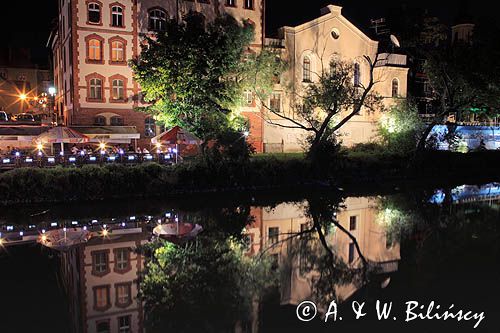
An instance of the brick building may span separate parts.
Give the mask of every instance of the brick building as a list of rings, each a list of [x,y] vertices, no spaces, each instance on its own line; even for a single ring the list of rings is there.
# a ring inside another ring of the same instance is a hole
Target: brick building
[[[66,125],[78,128],[94,140],[105,140],[113,143],[136,143],[142,146],[149,146],[151,137],[159,133],[159,128],[152,117],[134,110],[142,105],[139,86],[133,79],[132,71],[127,64],[129,60],[139,55],[141,37],[149,33],[164,29],[167,18],[180,19],[191,10],[202,12],[208,20],[226,12],[240,21],[249,20],[255,24],[256,38],[252,47],[259,47],[263,44],[264,0],[226,0],[222,1],[202,0],[59,0],[58,28],[52,35],[49,42],[53,52],[54,64],[54,79],[57,90],[56,103],[57,110]],[[251,113],[258,113],[258,108],[251,106],[242,110],[252,120],[257,120],[257,124],[251,124],[253,131],[262,129],[260,117],[252,116]],[[255,133],[254,138],[261,141],[262,133]]]

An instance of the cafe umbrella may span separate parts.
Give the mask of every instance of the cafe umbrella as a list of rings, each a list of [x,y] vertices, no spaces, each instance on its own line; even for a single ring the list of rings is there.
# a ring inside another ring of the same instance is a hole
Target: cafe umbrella
[[[197,137],[193,134],[186,130],[178,126],[176,126],[171,129],[162,133],[151,140],[153,145],[159,145],[174,146],[175,148],[174,153],[177,161],[177,156],[180,155],[182,156],[180,150],[183,146],[185,150],[193,147],[197,147],[202,144],[202,140]]]
[[[59,127],[54,127],[38,136],[35,140],[37,144],[55,144],[59,143],[61,146],[61,151],[64,151],[64,143],[71,143],[75,144],[80,143],[85,143],[89,141],[89,138],[83,134],[71,128],[62,126],[57,126]]]

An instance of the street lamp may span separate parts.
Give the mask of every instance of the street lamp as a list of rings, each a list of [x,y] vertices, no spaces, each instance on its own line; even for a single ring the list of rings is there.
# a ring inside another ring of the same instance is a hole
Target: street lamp
[[[48,93],[52,96],[54,96],[56,93],[56,88],[54,87],[49,87],[48,89]]]

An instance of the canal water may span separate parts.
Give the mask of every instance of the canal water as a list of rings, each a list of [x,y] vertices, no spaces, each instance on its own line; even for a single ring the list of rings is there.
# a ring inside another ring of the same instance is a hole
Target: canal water
[[[188,201],[109,202],[6,208],[0,213],[0,229],[2,240],[0,251],[0,332],[317,332],[500,332],[500,184],[493,183],[443,188],[424,188],[401,192],[348,194],[342,190],[301,197],[284,193],[226,198],[193,198]],[[60,237],[69,233],[85,235],[66,244]],[[385,305],[387,317],[378,317]],[[60,246],[55,246],[55,234]]]

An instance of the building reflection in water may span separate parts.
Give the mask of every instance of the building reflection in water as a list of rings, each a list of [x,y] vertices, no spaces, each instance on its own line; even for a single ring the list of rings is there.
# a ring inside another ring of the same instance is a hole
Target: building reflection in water
[[[101,235],[91,238],[88,242],[61,253],[61,273],[64,286],[69,297],[70,310],[74,332],[104,333],[111,332],[129,333],[127,332],[143,332],[143,319],[141,303],[137,299],[139,274],[143,267],[143,257],[134,251],[140,244],[145,242],[149,236],[142,228],[115,230],[106,237]]]
[[[314,282],[318,277],[318,272],[305,268],[307,257],[316,254],[311,252],[312,247],[306,248],[309,253],[296,250],[305,242],[301,234],[306,230],[310,229],[313,223],[305,212],[307,203],[302,204],[286,203],[280,204],[273,208],[252,208],[252,214],[255,218],[254,224],[247,229],[250,245],[249,253],[255,254],[268,250],[282,269],[281,289],[281,305],[296,305],[305,300],[314,298]],[[329,248],[336,254],[338,261],[345,264],[347,268],[355,271],[363,265],[355,245],[348,232],[356,239],[362,254],[368,262],[371,270],[383,276],[397,271],[400,258],[400,245],[387,234],[384,224],[379,221],[379,212],[377,206],[378,198],[352,197],[345,200],[343,207],[339,209],[334,218],[347,232],[343,231],[332,224],[323,228]],[[334,293],[339,301],[346,300],[364,285],[353,277],[352,281],[345,281],[336,285]],[[388,276],[384,281],[383,287],[389,281]]]
[[[137,299],[140,274],[144,266],[144,258],[134,250],[139,246],[147,242],[151,237],[151,231],[138,224],[136,229],[115,230],[106,237],[101,234],[91,238],[88,242],[61,253],[62,280],[70,300],[70,309],[74,331],[94,333],[115,332],[143,332],[145,325],[141,302]],[[264,207],[253,207],[250,211],[254,221],[243,230],[247,239],[248,250],[247,255],[253,256],[260,255],[263,251],[271,255],[281,272],[280,301],[281,305],[296,305],[305,300],[313,298],[315,281],[319,274],[314,265],[305,270],[306,258],[314,258],[313,247],[307,247],[308,254],[297,250],[306,239],[300,233],[311,228],[313,223],[307,213],[308,202],[301,203],[282,203],[272,208]],[[340,263],[349,270],[359,271],[363,264],[351,236],[356,239],[361,253],[375,272],[384,278],[386,284],[390,273],[397,271],[400,258],[399,242],[388,240],[385,228],[378,220],[377,198],[347,198],[340,209],[335,214],[335,219],[346,231],[342,230],[333,224],[323,226],[326,241]],[[351,281],[336,282],[334,293],[339,301],[346,300],[365,284],[354,276]],[[251,322],[243,329],[237,324],[237,331],[258,332],[258,304],[254,304]],[[317,237],[313,235],[309,240],[317,241]]]

